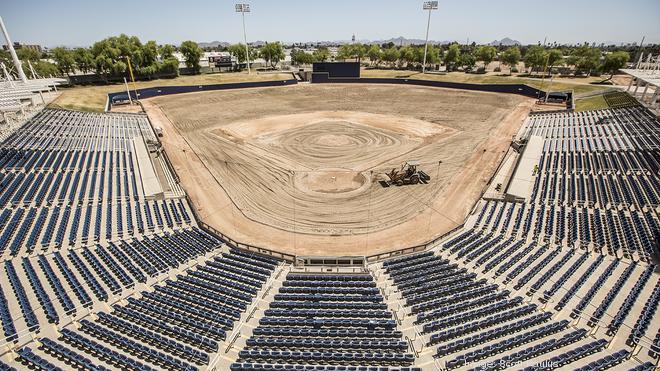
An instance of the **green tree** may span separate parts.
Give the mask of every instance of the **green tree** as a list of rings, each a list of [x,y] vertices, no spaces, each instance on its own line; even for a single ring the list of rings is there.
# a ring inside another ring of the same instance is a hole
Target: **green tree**
[[[494,60],[497,54],[497,50],[494,46],[484,45],[479,47],[478,47],[475,53],[475,58],[478,60],[483,62],[485,68]]]
[[[259,52],[261,57],[266,60],[266,62],[270,64],[273,69],[279,62],[285,58],[284,51],[282,45],[278,42],[273,42],[271,43],[267,43],[261,48]]]
[[[366,47],[364,45],[357,43],[359,44],[345,44],[340,47],[338,53],[338,59],[346,60],[347,59],[355,59],[355,61],[359,63],[364,56],[366,55],[367,51]]]
[[[246,49],[244,44],[240,43],[238,44],[234,44],[229,46],[227,51],[233,56],[237,58],[238,63],[245,63],[246,61]]]
[[[461,55],[461,53],[459,45],[454,43],[450,45],[447,52],[444,57],[444,62],[448,71],[452,71],[457,63],[458,63]]]
[[[87,73],[93,69],[94,69],[94,57],[90,49],[86,48],[76,48],[73,52],[73,58],[74,56],[76,66],[78,70],[84,72],[82,73]]]
[[[538,45],[528,47],[527,53],[526,51],[524,58],[525,65],[531,68],[531,72],[537,71],[541,69],[545,65],[547,57],[547,53],[544,48]]]
[[[37,62],[31,62],[36,74],[40,77],[45,77],[43,78],[59,75],[59,71],[58,66],[52,63],[46,61],[40,60],[35,61]],[[25,65],[27,64],[23,64],[25,74],[30,76],[30,72],[25,69],[30,67]]]
[[[7,51],[0,49],[0,62],[4,63],[7,67],[8,66],[12,65],[12,59],[10,53]]]
[[[357,43],[358,44],[353,44],[352,48],[353,54],[356,59],[357,62],[360,63],[362,58],[366,56],[367,51],[367,47],[365,45]]]
[[[511,70],[516,67],[521,58],[520,50],[517,46],[513,46],[508,48],[501,54],[500,59],[505,65],[509,66],[509,75],[511,75]]]
[[[60,72],[67,75],[75,71],[76,66],[76,62],[74,54],[71,50],[61,47],[57,47],[51,50],[52,56]]]
[[[155,64],[157,60],[159,52],[158,47],[155,41],[149,41],[144,44],[141,50],[142,57],[141,66],[150,66]]]
[[[330,53],[328,48],[326,47],[320,47],[312,53],[315,61],[322,62],[326,61],[326,60],[330,59]]]
[[[433,45],[428,45],[426,61],[427,65],[429,64],[433,65],[439,63],[440,59],[440,48],[437,47]],[[420,46],[420,51],[422,54],[422,62],[423,60],[423,52],[424,48]]]
[[[192,69],[195,73],[199,73],[200,69],[199,62],[203,52],[196,42],[189,40],[184,42],[180,45],[179,49],[183,56],[186,67]]]
[[[158,70],[160,73],[167,74],[172,74],[176,76],[178,76],[179,72],[179,61],[176,57],[172,56],[171,56],[162,61],[160,65],[158,66]]]
[[[307,53],[303,50],[299,49],[293,49],[291,52],[291,59],[293,64],[298,65],[306,64],[310,64],[314,62],[314,56],[311,54]]]
[[[554,48],[556,49],[551,49],[547,51],[547,66],[548,70],[551,70],[554,66],[563,64],[563,53],[561,50]]]
[[[40,60],[41,56],[39,52],[33,49],[25,48],[21,48],[15,51],[19,59],[23,61],[27,61],[36,62],[36,61]]]
[[[162,46],[161,46],[158,52],[159,52],[161,59],[164,60],[174,57],[175,47],[175,46],[170,44],[166,44]]]
[[[395,46],[391,46],[391,47],[384,49],[382,53],[382,60],[390,65],[390,66],[394,64],[399,59],[400,55],[399,51]]]
[[[614,74],[618,73],[618,70],[626,66],[630,58],[630,56],[627,52],[623,51],[616,51],[605,55],[604,60],[600,68],[603,73],[609,73],[610,77],[604,81],[611,80]]]
[[[467,72],[473,69],[476,64],[476,60],[475,56],[471,53],[462,53],[460,57],[460,64],[466,72]]]
[[[340,46],[338,50],[337,57],[338,59],[345,60],[353,57],[351,44],[350,46],[349,44],[345,44]]]
[[[414,63],[416,63],[418,60],[416,49],[416,48],[410,45],[408,45],[400,49],[400,54],[399,58],[402,63],[406,62],[406,68],[412,68]]]
[[[368,58],[369,58],[371,64],[375,64],[377,65],[380,61],[382,57],[382,52],[379,46],[375,44],[370,46],[366,53]]]
[[[568,59],[568,64],[571,64],[575,66],[577,72],[586,72],[588,77],[594,69],[595,71],[598,67],[600,62],[601,52],[599,49],[591,47],[585,43],[586,44],[574,50],[571,54]]]

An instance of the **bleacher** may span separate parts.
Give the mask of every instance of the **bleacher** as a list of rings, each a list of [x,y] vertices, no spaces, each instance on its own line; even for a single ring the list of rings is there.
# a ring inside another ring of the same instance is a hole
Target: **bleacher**
[[[144,158],[138,159],[136,139],[157,148],[159,143],[145,115],[44,110],[0,142],[0,315],[2,330],[0,369],[187,369],[351,371],[407,371],[433,369],[501,369],[508,365],[520,365],[520,369],[654,369],[660,358],[660,279],[657,274],[659,230],[658,225],[658,119],[639,107],[576,113],[535,114],[525,122],[520,135],[541,135],[546,142],[528,201],[480,200],[462,228],[438,242],[434,249],[370,264],[350,272],[302,269],[275,258],[234,248],[199,224],[189,203],[177,191],[146,195],[142,178]],[[164,184],[176,179],[165,164]]]
[[[383,366],[408,367],[414,363],[414,356],[407,352],[408,346],[397,329],[397,325],[371,275],[365,274],[316,274],[290,273],[261,319],[251,338],[247,340],[245,348],[239,352],[238,362],[231,365],[232,370],[270,369],[274,364],[292,367],[308,365],[319,365],[324,369],[334,369],[324,365],[349,366]]]

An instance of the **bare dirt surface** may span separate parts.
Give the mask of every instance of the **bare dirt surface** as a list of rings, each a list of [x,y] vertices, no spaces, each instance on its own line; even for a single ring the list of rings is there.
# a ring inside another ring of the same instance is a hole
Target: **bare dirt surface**
[[[238,241],[298,255],[369,255],[423,243],[453,228],[461,223],[481,194],[533,103],[519,96],[421,87],[405,87],[390,85],[318,85],[303,84],[295,86],[187,94],[143,100],[143,104],[153,124],[164,129],[162,141],[183,185],[205,222]],[[408,160],[418,160],[421,168],[432,177],[428,184],[384,187],[379,183],[388,171]]]

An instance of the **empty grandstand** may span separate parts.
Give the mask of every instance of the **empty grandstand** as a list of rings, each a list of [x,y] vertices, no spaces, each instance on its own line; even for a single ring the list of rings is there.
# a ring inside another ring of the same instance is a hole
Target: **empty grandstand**
[[[165,160],[160,161],[157,139],[145,114],[97,113],[44,109],[1,143],[0,235],[4,265],[1,276],[0,305],[5,352],[2,358],[7,368],[178,369],[284,370],[289,369],[346,370],[369,366],[393,369],[501,369],[521,362],[541,370],[560,367],[653,369],[658,359],[660,284],[655,265],[658,257],[657,180],[658,119],[641,107],[572,113],[532,114],[520,128],[519,139],[541,138],[543,146],[525,201],[481,200],[463,226],[427,251],[381,261],[350,271],[302,269],[288,261],[237,249],[199,225]]]

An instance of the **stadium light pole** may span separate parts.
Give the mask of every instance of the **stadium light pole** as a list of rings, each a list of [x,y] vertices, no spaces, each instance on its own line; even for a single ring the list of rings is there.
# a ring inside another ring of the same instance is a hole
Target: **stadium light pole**
[[[250,5],[245,3],[241,3],[243,4],[235,4],[235,11],[240,13],[242,14],[242,18],[244,38],[245,45],[246,51],[246,57],[248,73],[249,74],[251,73],[250,68],[250,64],[249,51],[248,47],[246,34],[245,19],[244,14],[250,12]]]
[[[4,35],[7,45],[9,51],[13,60],[14,65],[17,71],[18,76],[23,83],[27,82],[27,78],[23,70],[21,62],[16,53],[7,30],[1,16],[0,19],[0,26]]]
[[[423,3],[423,10],[428,10],[428,16],[426,32],[425,45],[423,63],[423,73],[425,73],[428,45],[428,37],[430,25],[431,10],[437,10],[438,8],[438,1],[427,1]]]

